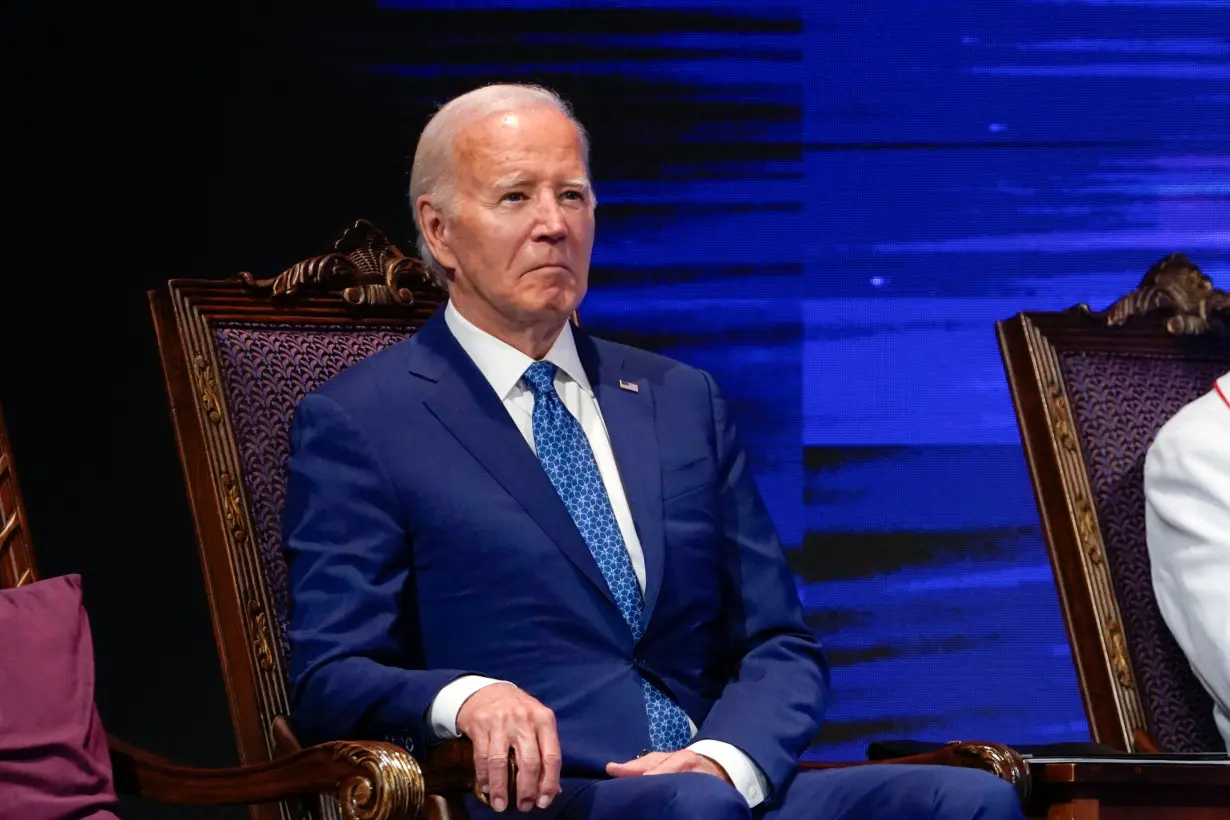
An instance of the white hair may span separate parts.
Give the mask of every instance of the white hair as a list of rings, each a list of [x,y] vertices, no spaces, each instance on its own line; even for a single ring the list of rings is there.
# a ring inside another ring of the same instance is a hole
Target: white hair
[[[573,114],[571,107],[558,94],[542,86],[525,84],[493,84],[476,89],[456,97],[444,105],[433,115],[420,136],[414,156],[410,179],[409,200],[415,226],[418,233],[417,248],[430,273],[441,287],[448,289],[447,271],[431,253],[420,218],[417,202],[421,196],[430,196],[436,209],[447,210],[455,193],[454,187],[455,171],[453,164],[455,139],[466,127],[494,115],[545,106],[554,108],[567,117],[577,130],[581,143],[583,161],[588,172],[589,141],[587,132]]]

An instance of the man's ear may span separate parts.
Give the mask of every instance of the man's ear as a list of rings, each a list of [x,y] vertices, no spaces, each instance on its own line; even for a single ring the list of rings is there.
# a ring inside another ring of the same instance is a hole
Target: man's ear
[[[450,246],[445,216],[444,212],[435,206],[426,195],[422,195],[415,203],[417,210],[422,233],[434,258],[446,269],[454,271],[457,267],[457,259]]]

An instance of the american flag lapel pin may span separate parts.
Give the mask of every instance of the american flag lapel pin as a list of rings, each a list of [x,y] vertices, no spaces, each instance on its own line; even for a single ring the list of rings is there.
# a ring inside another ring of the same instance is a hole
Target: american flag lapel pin
[[[639,385],[633,382],[626,381],[621,379],[619,382],[619,388],[635,393],[639,393]]]

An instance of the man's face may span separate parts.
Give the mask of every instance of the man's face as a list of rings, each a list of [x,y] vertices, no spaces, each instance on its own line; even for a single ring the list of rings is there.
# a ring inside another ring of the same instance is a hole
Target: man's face
[[[435,257],[453,272],[450,297],[460,306],[514,329],[565,320],[585,295],[594,234],[594,202],[586,170],[580,136],[568,118],[552,107],[545,106],[494,115],[471,125],[456,136],[453,146],[455,197],[444,213],[420,201],[420,215]]]

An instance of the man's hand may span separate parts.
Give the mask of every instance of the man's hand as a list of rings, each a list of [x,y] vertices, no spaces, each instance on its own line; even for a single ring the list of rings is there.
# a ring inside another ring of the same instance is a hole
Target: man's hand
[[[709,758],[686,749],[671,753],[663,752],[654,752],[624,763],[609,763],[606,768],[607,774],[615,778],[645,775],[656,775],[683,772],[698,772],[713,775],[728,783],[732,783],[725,769]]]
[[[487,792],[491,807],[498,812],[504,811],[509,801],[508,767],[510,747],[515,750],[517,767],[516,804],[519,811],[528,812],[535,806],[545,809],[560,792],[561,754],[553,712],[522,690],[508,683],[496,683],[480,689],[464,702],[457,716],[457,729],[472,741],[476,780],[481,791]]]

